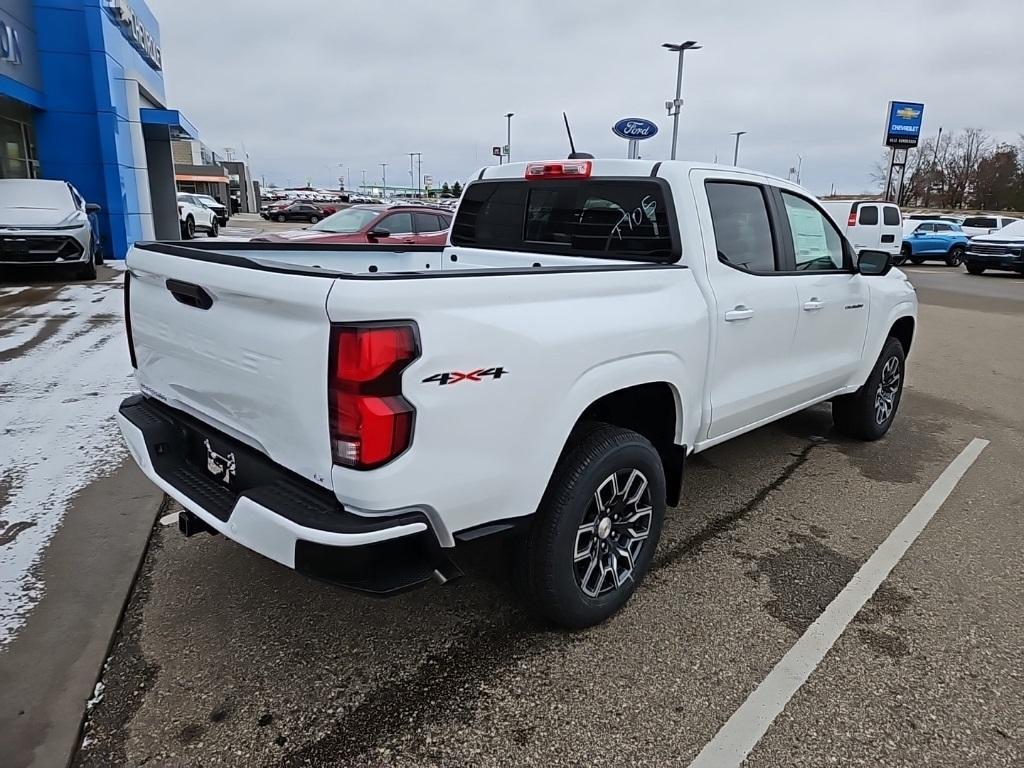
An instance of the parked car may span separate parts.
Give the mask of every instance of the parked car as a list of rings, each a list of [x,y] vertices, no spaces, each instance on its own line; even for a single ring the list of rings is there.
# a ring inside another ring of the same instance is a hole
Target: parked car
[[[968,217],[963,220],[963,231],[970,237],[988,234],[995,232],[1009,225],[1020,221],[1020,219],[999,215],[981,215]]]
[[[292,201],[281,205],[273,206],[263,215],[264,218],[282,223],[290,221],[304,221],[314,224],[328,216],[323,206],[309,202],[297,201]]]
[[[452,217],[448,213],[423,206],[394,207],[386,205],[357,205],[345,209],[314,224],[307,229],[269,234],[254,238],[254,242],[353,243],[432,245],[442,245],[446,243]]]
[[[822,205],[850,241],[856,250],[871,249],[889,252],[897,263],[901,263],[900,258],[902,240],[902,218],[900,209],[896,204],[877,201],[845,200],[822,201]]]
[[[959,266],[963,261],[969,239],[959,224],[943,221],[913,221],[907,222],[899,263],[911,262],[915,264],[920,264],[928,260],[942,260],[949,266]]]
[[[911,220],[920,221],[942,221],[959,224],[963,223],[965,217],[947,214],[913,213],[909,214],[903,213],[903,221]]]
[[[178,193],[177,200],[182,239],[187,240],[193,239],[198,231],[206,232],[212,238],[219,236],[219,222],[215,211],[205,205],[196,195],[189,193]]]
[[[74,186],[64,181],[33,179],[0,179],[0,265],[64,266],[73,268],[79,279],[95,280],[98,248],[98,239],[89,217],[101,211],[100,206],[87,203]]]
[[[214,211],[218,221],[219,227],[226,227],[230,218],[230,213],[228,207],[219,202],[213,196],[196,194],[195,197],[208,208]]]
[[[974,236],[970,239],[964,261],[967,271],[972,274],[979,275],[989,269],[1015,272],[1024,274],[1024,221],[1016,221],[991,234]]]
[[[896,416],[916,324],[917,294],[886,251],[857,252],[812,195],[789,181],[739,169],[669,161],[565,160],[486,167],[468,184],[447,247],[232,244],[228,252],[211,245],[137,244],[129,254],[128,346],[142,393],[122,402],[117,419],[132,455],[149,478],[183,507],[178,524],[187,535],[214,531],[303,574],[375,594],[390,594],[459,575],[453,561],[463,546],[484,536],[511,532],[513,578],[529,606],[550,621],[576,629],[602,622],[625,604],[651,566],[668,506],[678,504],[686,457],[817,403],[829,402],[839,432],[870,441],[887,434]]]

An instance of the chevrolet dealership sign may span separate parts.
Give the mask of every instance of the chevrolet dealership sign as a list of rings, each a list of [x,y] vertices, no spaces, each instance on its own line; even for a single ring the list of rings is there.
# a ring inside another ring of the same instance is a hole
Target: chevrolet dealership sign
[[[125,36],[140,53],[147,62],[157,70],[162,70],[162,56],[158,40],[144,27],[142,22],[126,0],[105,0],[106,8]]]

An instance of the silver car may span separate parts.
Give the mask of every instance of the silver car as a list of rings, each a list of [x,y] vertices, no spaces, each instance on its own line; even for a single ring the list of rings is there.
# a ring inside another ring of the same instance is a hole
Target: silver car
[[[0,265],[43,265],[76,267],[77,278],[89,280],[96,277],[96,244],[89,215],[100,211],[100,206],[87,203],[72,185],[64,181],[33,179],[2,179],[0,183]]]

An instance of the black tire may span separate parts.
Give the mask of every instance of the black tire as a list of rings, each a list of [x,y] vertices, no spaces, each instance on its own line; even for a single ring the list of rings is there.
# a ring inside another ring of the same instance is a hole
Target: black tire
[[[958,267],[963,261],[966,250],[963,245],[954,245],[949,250],[946,256],[945,262],[947,266]]]
[[[605,424],[591,423],[576,429],[562,454],[529,529],[518,543],[512,571],[517,587],[528,608],[553,623],[571,629],[580,629],[604,622],[627,602],[649,567],[660,536],[666,505],[664,470],[658,453],[648,440],[634,432]],[[601,494],[608,506],[599,509],[594,495]],[[610,571],[612,561],[623,564],[623,571]],[[584,560],[577,560],[577,553],[585,545]],[[629,575],[620,576],[627,568]]]
[[[182,228],[182,238],[189,241],[195,237],[195,224],[193,216],[188,216]]]
[[[277,215],[276,220],[280,223],[284,223],[287,221],[287,217],[284,215]]]
[[[312,215],[309,220],[311,225],[316,223],[320,220],[318,216],[316,215]]]
[[[899,255],[893,257],[893,265],[898,266],[904,265],[910,257],[912,252],[909,245],[904,244],[901,248]]]
[[[895,338],[889,337],[867,381],[856,393],[835,398],[832,402],[833,423],[838,431],[850,437],[867,441],[877,440],[886,434],[894,421],[901,399],[905,377],[906,356],[902,344]],[[884,383],[886,393],[880,393]],[[895,372],[895,383],[892,374],[893,368]]]
[[[975,263],[967,262],[966,267],[967,272],[973,275],[980,275],[984,273],[986,269],[984,266]]]
[[[91,255],[89,261],[80,267],[77,273],[77,279],[88,281],[95,280],[97,277],[97,270],[94,255]]]
[[[219,226],[218,221],[215,217],[212,221],[210,228],[208,232],[208,237],[214,238],[218,237],[219,233]]]
[[[914,265],[919,265],[925,262],[926,258],[919,256],[911,256],[910,259],[911,263],[916,264]]]

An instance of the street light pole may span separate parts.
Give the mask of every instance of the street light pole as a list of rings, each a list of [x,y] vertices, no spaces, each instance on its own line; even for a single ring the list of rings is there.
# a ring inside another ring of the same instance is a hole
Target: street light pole
[[[678,54],[678,61],[675,100],[666,103],[669,116],[673,117],[673,131],[671,151],[671,159],[675,160],[677,156],[677,146],[680,114],[683,101],[681,96],[682,92],[684,64],[684,55],[687,50],[696,50],[703,47],[696,42],[691,40],[680,44],[672,44],[666,43],[661,46]]]
[[[380,163],[382,170],[383,194],[383,198],[386,199],[387,197],[386,171],[387,164],[386,162],[385,162]]]
[[[746,131],[737,131],[730,134],[735,136],[734,159],[733,165],[736,166],[738,165],[738,156],[740,141],[740,137],[748,132]]]
[[[422,176],[422,153],[418,152],[414,153],[417,159],[417,195],[420,196],[423,194]]]
[[[505,115],[507,122],[507,143],[506,145],[508,149],[507,162],[511,163],[511,119],[515,114],[510,112]]]
[[[410,177],[410,189],[415,185],[415,181],[414,158],[416,153],[410,152],[408,154],[410,158],[410,167],[409,171]]]
[[[366,185],[366,169],[362,169],[361,171],[362,175],[362,185],[361,190],[364,194],[365,193]]]

